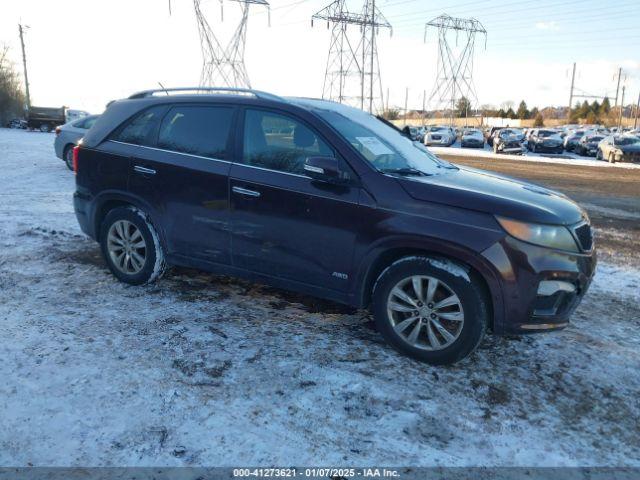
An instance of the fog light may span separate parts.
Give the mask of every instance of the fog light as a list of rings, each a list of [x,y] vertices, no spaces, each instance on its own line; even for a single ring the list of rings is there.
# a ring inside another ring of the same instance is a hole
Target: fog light
[[[573,284],[568,282],[556,280],[544,280],[539,283],[537,294],[543,296],[550,296],[560,291],[575,292],[576,288]]]

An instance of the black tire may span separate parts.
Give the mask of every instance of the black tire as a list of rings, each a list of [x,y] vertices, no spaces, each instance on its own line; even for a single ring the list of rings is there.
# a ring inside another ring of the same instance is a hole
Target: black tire
[[[65,163],[69,170],[73,171],[73,151],[74,145],[70,144],[65,147],[65,148],[63,152],[63,158]]]
[[[51,131],[51,127],[50,125],[45,123],[45,124],[40,125],[39,130],[44,133],[48,133]]]
[[[146,213],[134,207],[129,207],[119,207],[112,210],[105,216],[100,229],[100,243],[103,256],[110,270],[120,281],[133,285],[141,285],[154,282],[164,274],[166,267],[163,249],[158,234]],[[115,264],[108,250],[108,234],[112,225],[120,220],[124,220],[133,224],[141,233],[146,245],[144,263],[140,271],[132,274],[125,273]]]
[[[533,153],[537,153],[537,151],[536,144],[534,143],[531,150]]]
[[[481,342],[487,329],[488,321],[488,310],[485,296],[469,274],[463,267],[449,260],[443,259],[414,256],[400,259],[384,270],[374,285],[372,300],[372,309],[377,328],[388,343],[398,351],[414,359],[435,365],[443,365],[455,363],[471,354]],[[440,350],[426,350],[411,345],[394,329],[387,310],[387,301],[392,289],[404,279],[415,275],[429,276],[445,283],[459,298],[465,314],[462,329],[454,342]]]

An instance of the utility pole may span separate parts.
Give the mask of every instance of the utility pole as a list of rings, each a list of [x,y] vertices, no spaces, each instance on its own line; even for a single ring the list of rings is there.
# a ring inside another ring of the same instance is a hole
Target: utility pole
[[[640,115],[640,93],[639,93],[636,107],[634,123],[634,129],[637,129],[638,127],[638,122]]]
[[[407,86],[406,88],[405,95],[404,114],[404,125],[408,124],[407,123],[408,105],[408,92],[409,90]]]
[[[374,65],[375,43],[375,17],[376,11],[375,0],[372,0],[371,23],[371,32],[370,65],[371,69],[370,82],[369,110],[369,113],[373,113],[373,99],[374,77]]]
[[[31,105],[29,85],[27,69],[27,64],[26,57],[24,40],[23,35],[23,28],[22,24],[19,24],[19,32],[21,44],[23,60],[23,63],[25,82],[26,99],[27,105],[27,109],[29,109]]]
[[[622,73],[622,69],[623,68],[619,67],[617,78],[617,84],[615,100],[614,106],[615,108],[618,104],[618,98]]]
[[[575,78],[576,68],[576,64],[574,61],[573,66],[571,84],[570,93],[569,106],[568,111],[567,120],[569,123],[571,116],[571,111],[573,103],[573,95]]]
[[[622,126],[622,122],[624,107],[624,106],[625,86],[623,84],[622,90],[621,103],[620,108],[620,112],[618,126],[618,132],[619,132]]]
[[[385,109],[388,114],[389,110],[389,87],[387,87],[386,90],[386,107]]]

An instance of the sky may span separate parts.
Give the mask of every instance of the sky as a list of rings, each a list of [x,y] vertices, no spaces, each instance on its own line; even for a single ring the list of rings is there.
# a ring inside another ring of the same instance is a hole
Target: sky
[[[625,104],[636,103],[640,89],[640,0],[624,0],[608,3],[597,0],[444,0],[437,2],[422,0],[376,0],[376,4],[393,27],[393,34],[381,30],[377,38],[383,92],[389,91],[389,104],[403,107],[407,88],[409,109],[420,109],[425,91],[428,99],[435,83],[438,52],[436,30],[428,30],[425,41],[425,23],[444,12],[455,17],[476,18],[487,30],[487,40],[477,37],[474,58],[474,79],[479,105],[503,106],[507,102],[519,103],[523,98],[530,107],[568,104],[573,61],[577,63],[575,91],[579,94],[615,97],[617,68],[623,67],[622,84],[626,87]],[[107,102],[149,88],[198,85],[202,63],[199,36],[191,0],[171,0],[171,15],[166,0],[0,0],[0,43],[10,46],[10,57],[22,73],[18,23],[29,26],[25,36],[32,104],[40,106],[67,106],[100,113]],[[264,6],[251,5],[245,59],[252,87],[285,96],[321,96],[330,38],[326,23],[309,21],[313,14],[329,4],[330,0],[271,0],[270,16]],[[202,0],[202,9],[222,43],[229,41],[239,17],[240,6],[232,0]],[[359,10],[362,1],[347,0],[350,10]]]

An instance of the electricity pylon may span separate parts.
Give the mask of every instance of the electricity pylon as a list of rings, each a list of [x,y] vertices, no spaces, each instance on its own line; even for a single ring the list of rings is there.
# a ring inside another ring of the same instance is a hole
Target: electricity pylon
[[[366,0],[361,13],[350,12],[347,8],[345,0],[336,0],[312,16],[312,26],[314,20],[323,20],[327,22],[327,28],[331,27],[332,32],[322,94],[322,98],[356,106],[371,113],[383,110],[384,106],[376,38],[380,28],[392,29],[391,25],[375,5],[375,0]],[[348,25],[356,25],[360,28],[352,34],[348,29]]]
[[[251,4],[263,5],[269,8],[269,3],[265,0],[235,0],[241,7],[241,17],[233,35],[225,48],[217,38],[201,9],[202,0],[193,0],[200,38],[203,62],[200,80],[200,86],[220,86],[236,88],[250,88],[251,86],[244,59],[249,8]]]
[[[428,28],[438,28],[438,48],[437,71],[435,83],[429,98],[429,105],[437,110],[450,108],[452,124],[455,110],[456,100],[465,97],[472,105],[477,105],[478,100],[473,79],[473,72],[475,41],[476,34],[480,33],[485,36],[485,48],[487,32],[480,22],[474,19],[454,18],[443,14],[426,23],[425,28],[425,42]],[[455,48],[458,44],[459,39],[462,43],[461,48],[453,49],[451,43],[453,34],[455,37]]]

